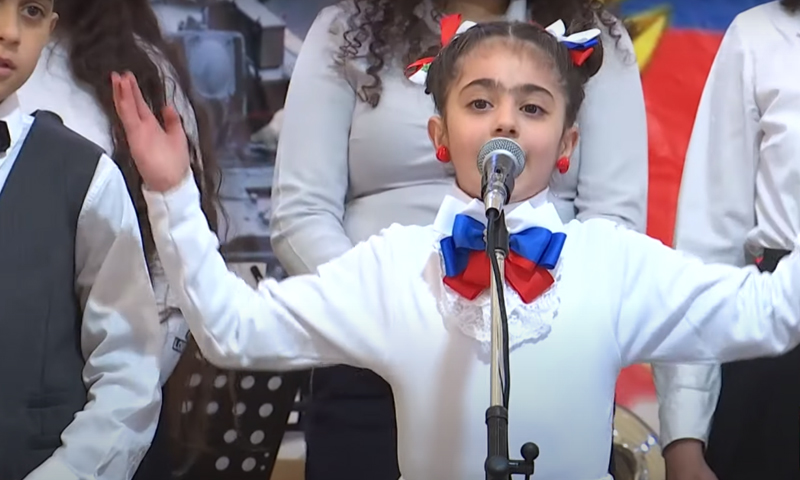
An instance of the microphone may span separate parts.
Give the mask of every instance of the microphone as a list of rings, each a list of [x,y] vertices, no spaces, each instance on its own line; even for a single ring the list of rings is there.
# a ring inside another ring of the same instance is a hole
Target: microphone
[[[514,186],[514,181],[523,171],[525,163],[525,155],[521,147],[513,140],[506,138],[499,137],[489,140],[481,149],[478,156],[478,168],[482,175],[481,195],[483,199],[487,213],[493,209],[499,213],[503,206],[509,202]]]
[[[508,403],[510,395],[510,363],[508,321],[504,296],[505,259],[509,254],[509,234],[502,209],[508,202],[513,191],[515,180],[523,171],[525,163],[525,155],[521,147],[513,140],[506,138],[493,138],[482,147],[478,156],[478,168],[482,176],[481,195],[484,201],[487,224],[485,233],[486,253],[490,261],[491,327],[490,390],[490,405],[484,416],[487,429],[487,455],[484,465],[486,480],[510,480],[512,475],[524,475],[528,480],[534,472],[534,462],[539,453],[537,445],[527,442],[522,448],[523,460],[510,460],[508,452]]]

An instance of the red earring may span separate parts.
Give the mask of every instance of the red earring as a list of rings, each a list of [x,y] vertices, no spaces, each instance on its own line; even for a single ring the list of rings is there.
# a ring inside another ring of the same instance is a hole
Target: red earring
[[[444,146],[439,146],[441,147],[438,147],[435,154],[437,159],[438,160],[443,163],[446,163],[450,161],[450,154],[448,148]]]
[[[556,167],[559,172],[559,173],[564,174],[568,171],[570,166],[570,162],[569,158],[565,157],[561,157],[556,163]]]

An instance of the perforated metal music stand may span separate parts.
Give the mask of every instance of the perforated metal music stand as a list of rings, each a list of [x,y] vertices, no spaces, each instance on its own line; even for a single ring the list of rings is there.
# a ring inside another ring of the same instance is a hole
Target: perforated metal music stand
[[[296,395],[301,385],[308,382],[308,372],[275,373],[267,372],[236,372],[235,377],[236,402],[232,402],[228,387],[215,389],[215,395],[207,405],[199,405],[194,408],[205,408],[207,413],[213,417],[209,425],[209,442],[214,451],[203,455],[194,463],[185,478],[191,480],[266,480],[271,477],[285,433],[289,416],[293,409]]]
[[[209,443],[213,451],[204,455],[195,462],[184,478],[191,480],[266,480],[271,477],[285,433],[290,415],[295,409],[295,400],[299,391],[307,386],[309,379],[309,371],[289,372],[249,372],[243,371],[234,373],[234,385],[230,384],[226,375],[219,375],[212,379],[201,378],[201,382],[213,382],[213,396],[206,405],[197,405],[192,408],[203,408],[209,416]],[[258,267],[245,267],[258,281],[263,274]],[[236,394],[231,396],[231,387]]]

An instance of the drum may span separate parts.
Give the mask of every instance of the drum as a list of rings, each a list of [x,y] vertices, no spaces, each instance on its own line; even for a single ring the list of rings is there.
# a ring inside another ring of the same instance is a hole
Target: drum
[[[645,422],[631,411],[616,404],[613,434],[613,458],[611,472],[615,480],[666,480],[665,467],[656,435]]]

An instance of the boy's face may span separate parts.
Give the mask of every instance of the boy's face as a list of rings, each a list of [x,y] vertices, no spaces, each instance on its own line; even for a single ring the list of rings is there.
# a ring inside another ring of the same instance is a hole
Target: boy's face
[[[526,154],[526,164],[520,176],[516,180],[510,201],[515,202],[530,198],[547,187],[558,159],[563,156],[570,156],[577,140],[577,129],[573,127],[565,129],[566,100],[551,61],[540,52],[507,43],[500,39],[478,46],[462,59],[460,74],[451,87],[446,101],[444,117],[433,117],[429,123],[429,132],[435,147],[444,146],[449,149],[459,187],[473,198],[480,198],[481,175],[477,167],[477,156],[484,143],[495,137],[505,137],[516,141]]]
[[[42,50],[48,42],[57,20],[57,16],[54,12],[54,0],[0,0],[0,101],[4,100],[19,89],[28,79],[34,70]]]

